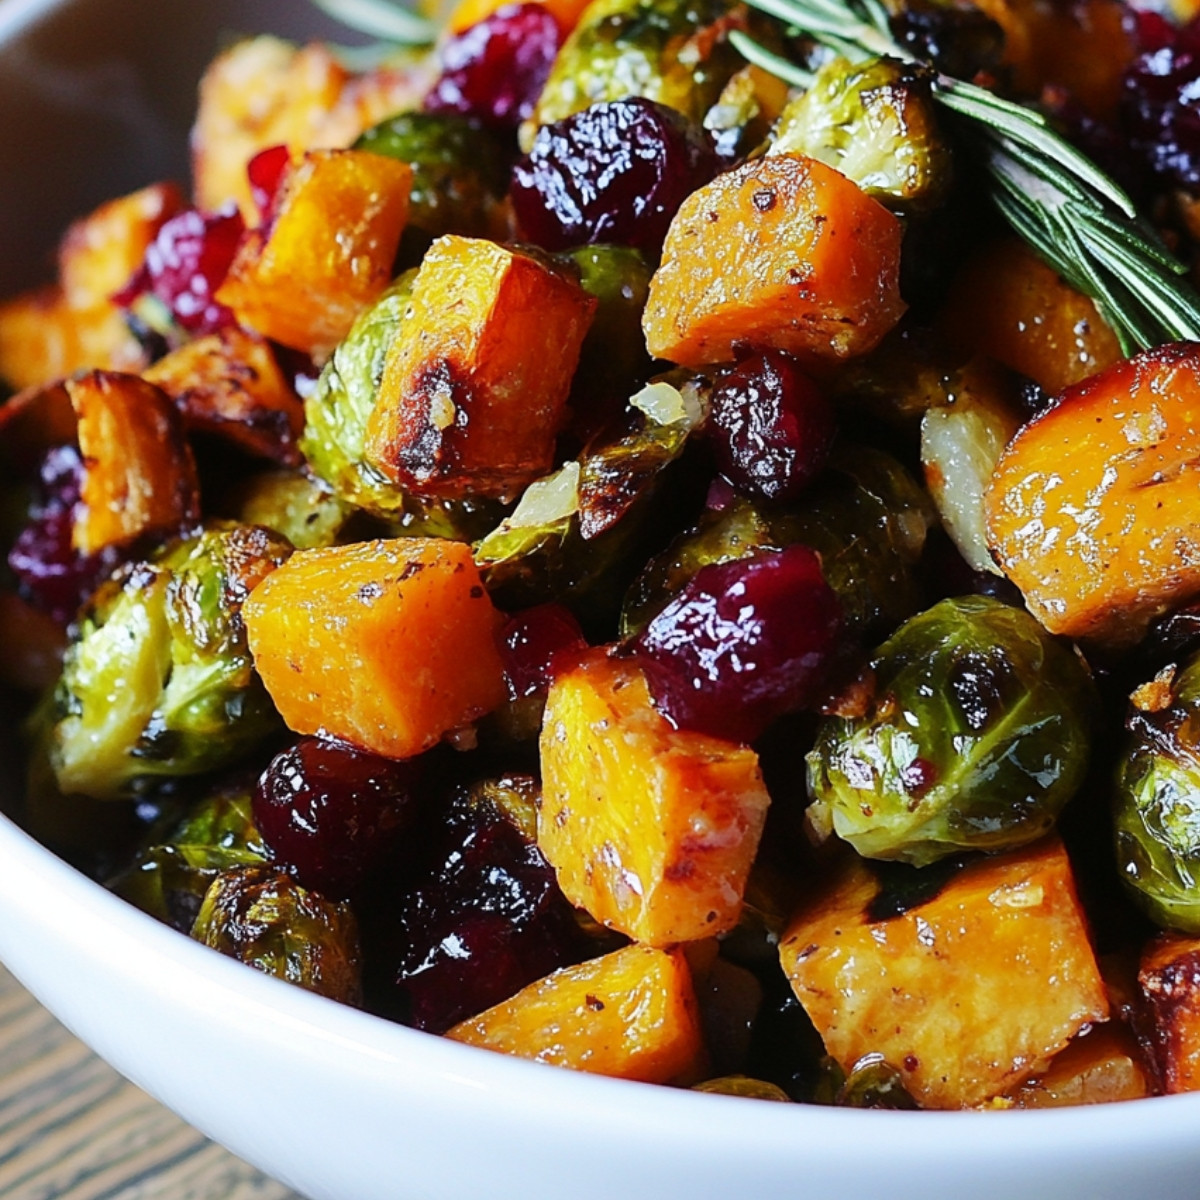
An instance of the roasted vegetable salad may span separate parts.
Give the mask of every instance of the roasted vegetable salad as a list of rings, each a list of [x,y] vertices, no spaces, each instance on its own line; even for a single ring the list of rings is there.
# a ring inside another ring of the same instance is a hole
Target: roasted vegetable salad
[[[462,0],[431,47],[380,47],[368,69],[336,48],[256,37],[223,50],[200,84],[191,191],[159,181],[80,218],[61,241],[56,280],[0,303],[0,440],[6,569],[0,590],[3,683],[25,707],[26,788],[11,814],[52,848],[179,933],[298,986],[453,1040],[572,1069],[756,1099],[879,1108],[1031,1108],[1200,1090],[1200,509],[1193,498],[1200,433],[1200,149],[1191,108],[1200,78],[1200,23],[1184,0],[1166,15],[1119,0],[941,5],[861,0],[750,0]]]

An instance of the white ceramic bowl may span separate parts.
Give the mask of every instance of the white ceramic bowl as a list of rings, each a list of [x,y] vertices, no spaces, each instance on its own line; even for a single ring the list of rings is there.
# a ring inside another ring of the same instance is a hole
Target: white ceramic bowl
[[[690,1200],[741,1196],[751,1200],[1150,1200],[1193,1200],[1200,1195],[1200,1095],[1083,1109],[989,1114],[877,1113],[770,1104],[597,1079],[512,1060],[395,1026],[257,974],[172,932],[90,883],[0,817],[0,959],[71,1028],[125,1074],[231,1150],[315,1200]],[[221,30],[269,30],[295,36],[322,28],[306,3],[125,0],[0,0],[0,296],[32,281],[65,222],[106,198],[169,173],[182,174],[194,84]]]

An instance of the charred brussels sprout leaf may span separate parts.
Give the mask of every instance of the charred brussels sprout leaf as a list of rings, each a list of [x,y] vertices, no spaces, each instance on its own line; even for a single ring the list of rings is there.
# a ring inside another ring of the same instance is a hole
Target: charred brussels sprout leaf
[[[949,145],[939,130],[928,69],[889,58],[878,58],[856,63],[837,57],[820,68],[812,87],[784,108],[770,153],[798,153],[815,158],[840,171],[881,202],[902,212],[928,211],[943,202],[950,184],[952,163]]]
[[[1086,773],[1093,697],[1090,677],[1073,652],[1051,638],[1030,614],[984,596],[945,600],[907,622],[879,650],[875,659],[876,691],[871,710],[859,719],[827,718],[808,757],[812,823],[820,830],[831,829],[865,856],[923,865],[964,850],[1005,850],[1031,841],[1048,831]]]
[[[397,159],[413,166],[408,231],[419,231],[426,242],[443,235],[486,236],[492,231],[496,209],[507,188],[507,163],[502,149],[492,134],[469,119],[451,114],[411,112],[395,115],[363,133],[354,148]]]
[[[217,792],[199,802],[182,821],[139,851],[132,864],[108,884],[112,890],[144,911],[183,932],[190,932],[208,888],[221,871],[265,862],[269,854],[253,823],[249,790],[236,788]]]
[[[331,901],[296,884],[284,871],[272,866],[246,866],[219,873],[209,887],[190,935],[209,947],[261,971],[342,1003],[361,1004],[361,963],[357,922],[348,903]]]
[[[460,541],[480,536],[499,516],[491,502],[427,500],[413,497],[382,476],[363,457],[366,428],[382,377],[389,350],[408,312],[416,270],[401,275],[372,307],[361,315],[322,372],[315,389],[305,402],[306,428],[300,447],[313,472],[328,484],[338,499],[397,525],[397,532],[412,536],[439,536]]]
[[[935,517],[927,494],[897,461],[881,451],[852,446],[837,452],[827,478],[798,503],[782,507],[759,506],[739,498],[720,511],[708,512],[696,528],[684,534],[649,564],[627,594],[621,624],[625,635],[636,633],[705,565],[746,557],[760,550],[780,550],[797,543],[807,544],[820,555],[823,575],[842,603],[847,633],[868,639],[885,634],[920,607],[920,591],[913,571]]]
[[[525,150],[532,141],[532,130],[563,119],[594,104],[638,95],[675,109],[699,125],[730,77],[744,62],[723,34],[731,22],[730,6],[722,0],[598,0],[587,8],[583,17],[558,54],[529,124],[521,130]]]
[[[1115,818],[1116,853],[1121,874],[1134,899],[1159,925],[1193,934],[1200,933],[1200,658],[1193,657],[1171,684],[1171,703],[1159,712],[1135,711],[1128,724],[1132,735],[1117,771]]]
[[[258,527],[236,526],[207,532],[171,545],[149,562],[133,564],[99,590],[81,618],[55,692],[49,741],[49,757],[61,791],[104,799],[126,797],[153,780],[204,773],[234,762],[278,726],[276,712],[254,670],[241,617],[242,604],[252,588],[290,555],[292,547],[280,536]]]

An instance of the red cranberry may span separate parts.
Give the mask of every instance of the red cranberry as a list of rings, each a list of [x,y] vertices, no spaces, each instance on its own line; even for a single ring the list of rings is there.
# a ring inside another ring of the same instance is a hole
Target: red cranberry
[[[786,500],[795,498],[825,466],[835,430],[832,407],[816,384],[802,372],[796,360],[781,350],[767,350],[750,354],[734,368],[722,374],[714,386],[708,427],[720,473],[742,492],[762,500]]]
[[[525,235],[549,250],[586,243],[619,243],[658,253],[673,216],[686,197],[716,174],[716,157],[705,136],[676,111],[643,98],[635,97],[596,105],[538,130],[532,151],[515,167],[510,193],[517,219]]]
[[[508,4],[475,25],[448,40],[441,49],[442,73],[425,99],[424,107],[427,112],[455,113],[476,118],[491,126],[514,127],[531,115],[561,44],[562,34],[556,21],[542,3]]]
[[[562,604],[548,603],[524,610],[511,618],[502,628],[500,638],[501,655],[510,699],[517,700],[547,692],[553,677],[556,663],[564,656],[587,647],[587,643],[573,614]]]
[[[251,195],[259,215],[260,223],[266,223],[290,160],[290,153],[287,145],[278,145],[263,150],[252,157],[247,165],[247,173],[251,188]]]
[[[143,294],[151,293],[167,306],[180,327],[195,335],[212,332],[234,323],[233,313],[213,297],[227,274],[245,227],[240,213],[234,206],[215,214],[204,214],[196,210],[188,210],[166,222],[148,248],[142,265],[123,289],[113,297],[115,303],[128,308]]]
[[[65,627],[92,592],[133,551],[110,546],[93,555],[81,555],[72,546],[72,532],[83,479],[83,465],[77,448],[69,445],[51,450],[41,464],[38,487],[29,514],[29,522],[19,533],[8,555],[8,565],[16,577],[21,597]]]
[[[301,885],[333,899],[344,899],[392,851],[400,834],[410,824],[414,810],[412,791],[418,772],[413,763],[386,759],[342,743],[312,737],[303,739],[274,758],[256,784],[252,807],[254,822],[275,860],[288,869]]]
[[[806,546],[796,545],[785,550],[703,567],[643,631],[635,644],[656,708],[676,726],[743,742],[753,740],[778,716],[814,703],[837,651],[842,627],[842,607],[823,577],[818,556]]]

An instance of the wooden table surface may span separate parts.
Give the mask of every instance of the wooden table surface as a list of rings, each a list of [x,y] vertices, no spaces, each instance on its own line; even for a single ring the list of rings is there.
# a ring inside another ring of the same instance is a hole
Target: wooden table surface
[[[302,1200],[298,1195],[215,1145],[126,1080],[79,1042],[0,966],[0,1196],[6,1200]]]

